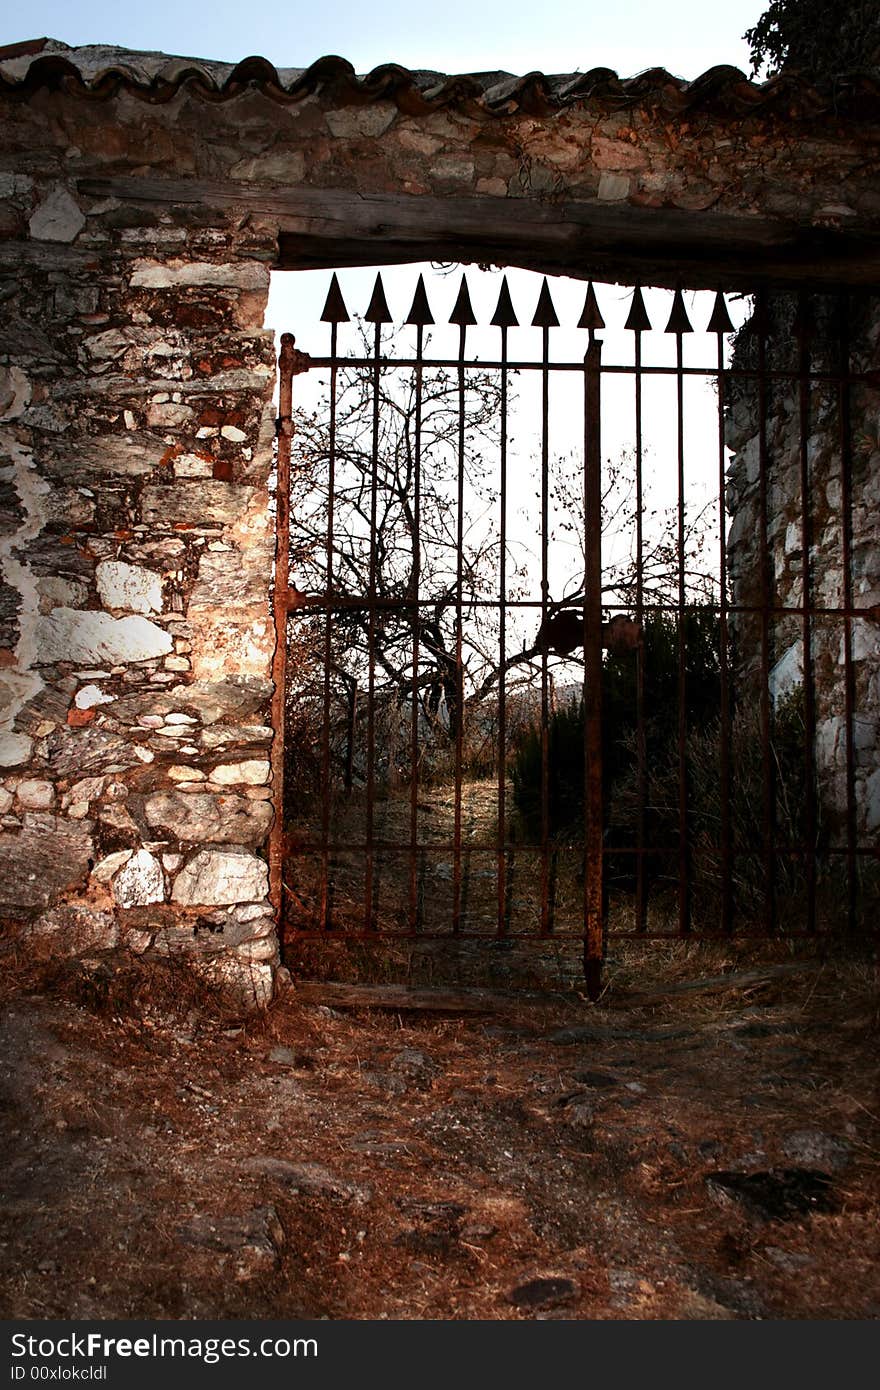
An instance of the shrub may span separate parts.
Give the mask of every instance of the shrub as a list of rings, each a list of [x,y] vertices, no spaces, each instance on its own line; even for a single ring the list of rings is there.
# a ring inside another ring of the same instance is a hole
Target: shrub
[[[663,612],[647,614],[643,626],[645,734],[649,761],[658,758],[676,737],[679,694],[679,632],[677,619]],[[548,729],[549,828],[551,835],[563,835],[582,826],[584,802],[584,708],[582,699],[564,704],[551,713]],[[616,657],[608,654],[603,661],[603,782],[607,817],[614,785],[636,765],[637,667],[633,654]],[[701,728],[717,714],[720,702],[719,618],[710,608],[692,608],[683,613],[685,656],[685,711],[689,728]],[[514,803],[526,833],[537,838],[541,830],[541,729],[533,722],[518,739],[510,766]]]
[[[760,709],[757,701],[742,702],[733,712],[728,733],[730,792],[727,804],[731,850],[730,869],[734,908],[742,914],[755,915],[764,902],[763,812],[765,769]],[[807,849],[806,742],[803,689],[799,687],[777,706],[772,719],[770,774],[774,791],[776,852],[774,878],[777,898],[794,904],[806,885],[805,853]],[[712,916],[719,908],[723,889],[721,756],[723,732],[719,717],[688,732],[684,745],[687,774],[691,888],[703,916]],[[647,766],[646,841],[649,846],[675,846],[679,831],[679,752],[676,738]],[[615,828],[635,825],[639,812],[639,793],[635,777],[633,740],[633,766],[613,787],[611,813]],[[652,876],[678,877],[678,860],[659,855],[652,859]],[[814,851],[819,851],[824,838],[821,805],[817,803]]]

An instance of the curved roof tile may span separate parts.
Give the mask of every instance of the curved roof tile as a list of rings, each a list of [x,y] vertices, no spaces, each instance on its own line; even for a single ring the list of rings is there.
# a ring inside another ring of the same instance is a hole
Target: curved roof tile
[[[224,102],[248,87],[256,87],[276,101],[292,104],[318,91],[338,106],[393,99],[402,110],[414,115],[452,107],[475,115],[548,114],[582,103],[613,110],[644,105],[675,113],[701,109],[724,115],[778,112],[790,119],[805,119],[829,112],[863,121],[880,119],[880,74],[864,72],[839,79],[833,92],[820,91],[796,74],[784,74],[759,85],[734,66],[715,66],[690,82],[657,67],[625,80],[605,66],[574,73],[550,75],[535,71],[519,77],[500,71],[454,75],[412,70],[386,63],[361,76],[346,59],[333,55],[322,57],[305,69],[278,69],[266,59],[255,55],[235,64],[102,46],[72,47],[53,39],[38,39],[0,49],[0,92],[23,100],[40,88],[63,88],[92,99],[108,98],[123,88],[152,104],[168,101],[184,86],[208,102]]]

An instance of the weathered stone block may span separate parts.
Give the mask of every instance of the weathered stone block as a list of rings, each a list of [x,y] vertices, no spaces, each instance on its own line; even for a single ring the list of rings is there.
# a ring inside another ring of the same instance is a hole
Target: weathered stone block
[[[186,863],[176,877],[172,892],[172,901],[182,906],[219,905],[230,905],[265,897],[268,892],[268,865],[242,846],[225,850],[201,850]]]
[[[114,852],[104,857],[97,863],[92,871],[92,878],[99,883],[109,883],[113,877],[129,860],[133,854],[133,850],[123,850]]]
[[[19,832],[0,834],[0,909],[12,915],[51,905],[60,895],[85,881],[93,852],[92,823],[88,821],[73,822],[47,813],[30,812],[25,814],[23,827]]]
[[[1,366],[0,371],[0,421],[10,421],[22,415],[30,402],[31,396],[31,384],[23,370],[16,366]]]
[[[602,201],[624,201],[628,196],[630,189],[630,180],[626,175],[604,171],[600,174],[597,197]]]
[[[173,650],[173,640],[165,630],[143,617],[137,616],[115,618],[101,611],[58,608],[38,619],[36,635],[36,665],[48,664],[60,661],[123,664],[164,656]]]
[[[259,677],[270,665],[274,635],[266,603],[230,613],[229,609],[201,609],[193,613],[194,649],[192,659],[192,670],[200,681],[218,681],[231,669],[245,676]]]
[[[112,771],[119,771],[138,765],[139,759],[134,745],[127,735],[92,726],[79,729],[59,727],[47,738],[47,758],[50,772],[57,777],[88,774],[96,775]]]
[[[22,734],[7,732],[2,732],[0,736],[0,767],[9,768],[14,768],[22,765],[29,760],[33,746],[32,739]]]
[[[289,186],[302,182],[305,171],[305,160],[303,152],[286,147],[266,152],[261,155],[244,158],[236,162],[229,171],[230,177],[236,180],[277,183]]]
[[[78,204],[66,188],[60,185],[54,188],[40,203],[31,217],[28,224],[31,237],[37,240],[67,243],[73,242],[86,225],[86,218]]]
[[[269,782],[270,766],[268,760],[258,759],[246,759],[241,761],[216,765],[210,773],[210,782],[226,785],[245,784],[253,786],[264,786]]]
[[[268,602],[273,546],[268,537],[249,542],[245,549],[203,553],[200,561],[198,579],[190,598],[188,615],[192,618],[196,610],[215,610],[222,605],[245,607]]]
[[[145,803],[145,816],[149,825],[170,834],[183,843],[213,842],[258,845],[265,839],[271,825],[273,816],[271,804],[264,802],[253,802],[236,794],[221,795],[170,791],[153,794]]]
[[[119,609],[141,614],[160,613],[162,608],[162,577],[154,571],[120,561],[108,560],[97,564],[96,577],[100,599],[107,609]]]
[[[34,934],[51,939],[53,948],[63,954],[71,955],[86,954],[93,951],[114,949],[119,943],[119,928],[112,914],[84,905],[71,904],[52,908],[40,915],[30,929]]]
[[[147,905],[165,900],[164,876],[160,862],[148,851],[144,849],[132,855],[113,879],[113,891],[116,902],[123,908]]]
[[[21,807],[28,810],[42,811],[51,809],[55,800],[55,789],[53,783],[40,779],[25,779],[18,783],[16,790],[16,796]]]
[[[216,264],[202,261],[178,261],[162,262],[143,260],[138,262],[130,279],[130,286],[135,289],[177,289],[185,287],[202,286],[250,290],[260,289],[268,291],[269,282],[269,268],[257,262],[225,263]]]
[[[230,525],[248,509],[254,492],[254,487],[213,480],[200,480],[192,483],[182,482],[177,485],[148,484],[143,491],[141,502],[141,513],[145,523],[171,526],[177,524],[196,526],[203,525]]]

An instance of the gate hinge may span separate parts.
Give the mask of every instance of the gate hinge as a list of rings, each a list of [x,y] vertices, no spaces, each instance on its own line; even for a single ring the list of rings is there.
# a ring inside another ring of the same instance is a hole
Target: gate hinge
[[[303,373],[309,370],[311,366],[311,358],[309,354],[300,350],[295,347],[295,340],[292,334],[284,333],[281,338],[281,350],[279,356],[279,371],[282,377],[286,375],[292,376]]]

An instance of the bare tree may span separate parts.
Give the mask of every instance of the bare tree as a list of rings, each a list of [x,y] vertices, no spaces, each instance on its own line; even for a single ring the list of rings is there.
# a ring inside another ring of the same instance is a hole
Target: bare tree
[[[421,752],[436,756],[471,719],[490,729],[498,683],[527,691],[540,679],[544,653],[535,613],[509,628],[505,654],[501,657],[500,625],[507,620],[500,603],[525,597],[536,568],[535,525],[507,525],[505,595],[500,595],[501,525],[497,480],[500,439],[501,384],[497,373],[468,369],[462,410],[457,373],[427,364],[419,384],[413,371],[396,367],[381,371],[376,402],[371,368],[340,367],[332,432],[328,400],[298,417],[292,490],[291,573],[303,597],[297,622],[301,647],[324,660],[291,662],[291,702],[311,709],[311,722],[332,720],[334,759],[344,763],[344,781],[350,787],[355,771],[354,745],[365,690],[372,688],[373,708],[382,712],[382,754],[386,773],[392,780],[415,716],[429,733]],[[552,542],[564,556],[565,575],[547,608],[550,616],[583,603],[585,549],[582,463],[572,455],[551,462]],[[656,512],[646,519],[641,571],[644,595],[667,598],[678,570],[678,536],[675,516]],[[625,456],[607,468],[604,502],[605,525],[612,532],[633,531],[635,501],[632,460]],[[606,569],[609,599],[629,604],[635,597],[635,558],[630,551]],[[699,563],[707,518],[691,517],[684,540],[689,584],[707,584]],[[580,654],[570,649],[565,659],[578,665]],[[364,358],[371,348],[364,334]]]

